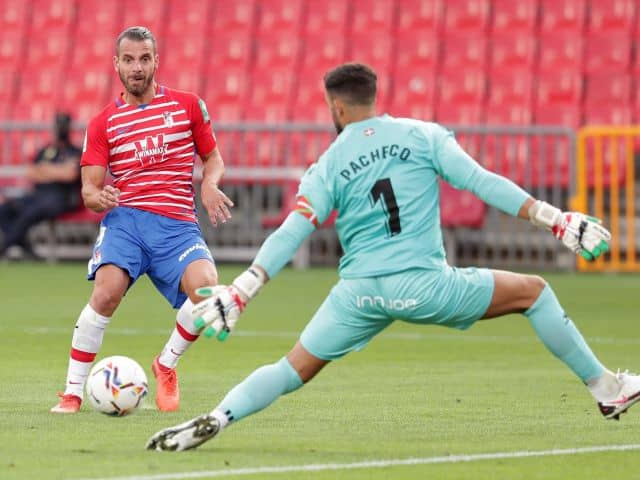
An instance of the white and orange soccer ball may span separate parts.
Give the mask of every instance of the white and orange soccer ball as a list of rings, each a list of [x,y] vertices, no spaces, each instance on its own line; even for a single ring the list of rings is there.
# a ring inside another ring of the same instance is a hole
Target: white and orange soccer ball
[[[117,416],[123,416],[131,413],[142,404],[148,392],[148,384],[146,375],[142,367],[133,359],[123,356],[109,356],[96,363],[91,370],[86,385],[86,392],[92,406],[98,411],[108,415]]]

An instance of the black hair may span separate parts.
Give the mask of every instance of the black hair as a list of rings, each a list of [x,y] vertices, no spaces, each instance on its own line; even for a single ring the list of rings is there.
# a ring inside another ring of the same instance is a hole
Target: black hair
[[[331,95],[337,96],[343,99],[346,103],[361,105],[369,105],[375,102],[377,87],[377,75],[369,66],[358,63],[345,63],[327,72],[324,77],[324,83],[326,91]]]
[[[147,27],[141,26],[133,26],[128,28],[121,32],[117,38],[115,46],[116,55],[119,55],[119,47],[122,40],[126,38],[130,40],[141,41],[150,40],[152,44],[154,55],[157,51],[156,44],[156,40],[153,34]]]

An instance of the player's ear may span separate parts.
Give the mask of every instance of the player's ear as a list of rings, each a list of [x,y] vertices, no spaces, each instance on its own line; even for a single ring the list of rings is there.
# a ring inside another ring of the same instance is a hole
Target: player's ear
[[[117,73],[118,71],[118,65],[119,63],[118,56],[114,55],[113,59],[113,63],[114,69]]]

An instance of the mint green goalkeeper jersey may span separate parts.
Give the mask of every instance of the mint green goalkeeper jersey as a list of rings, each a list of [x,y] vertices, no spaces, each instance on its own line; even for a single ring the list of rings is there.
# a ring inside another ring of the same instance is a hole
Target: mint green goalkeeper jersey
[[[337,210],[336,228],[344,253],[340,261],[340,276],[344,278],[370,277],[398,272],[413,268],[441,268],[445,263],[440,217],[438,176],[457,188],[470,190],[485,202],[515,216],[529,195],[509,180],[485,170],[459,146],[452,133],[438,124],[384,115],[347,125],[326,152],[306,171],[299,188],[298,211],[316,224],[323,222],[333,210]]]

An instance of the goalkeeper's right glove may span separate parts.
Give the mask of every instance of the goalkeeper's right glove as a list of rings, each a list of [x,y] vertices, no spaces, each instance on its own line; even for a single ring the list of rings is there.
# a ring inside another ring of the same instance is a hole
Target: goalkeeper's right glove
[[[609,250],[609,243],[611,239],[611,233],[601,225],[601,221],[597,218],[585,215],[578,212],[564,212],[545,202],[538,200],[528,209],[530,220],[534,225],[548,230],[568,248],[588,261],[592,261]]]
[[[204,329],[204,336],[209,337],[217,336],[220,341],[224,341],[233,330],[241,313],[249,301],[254,298],[267,279],[265,274],[258,268],[251,267],[236,278],[230,286],[221,285],[196,289],[196,294],[203,297],[209,297],[195,305],[192,310],[192,316],[195,317],[194,326],[200,330]]]

